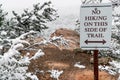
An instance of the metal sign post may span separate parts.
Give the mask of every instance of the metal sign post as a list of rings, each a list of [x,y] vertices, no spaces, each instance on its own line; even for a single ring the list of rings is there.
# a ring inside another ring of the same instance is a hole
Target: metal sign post
[[[99,76],[98,67],[98,50],[94,50],[94,80],[99,80]]]

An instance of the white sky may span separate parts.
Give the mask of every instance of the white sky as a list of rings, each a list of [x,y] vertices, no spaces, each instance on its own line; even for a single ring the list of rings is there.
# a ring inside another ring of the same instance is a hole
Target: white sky
[[[20,13],[24,10],[22,9],[30,8],[28,9],[32,8],[33,4],[37,3],[39,3],[37,2],[42,3],[46,1],[51,1],[49,0],[0,0],[0,4],[3,4],[2,8],[6,11],[9,12],[10,15],[12,10],[13,12],[13,10],[19,13]],[[56,9],[58,9],[61,15],[62,14],[72,14],[79,13],[80,6],[81,2],[81,0],[51,0]],[[104,0],[102,1],[106,2],[109,0]]]
[[[14,10],[18,12],[20,12],[24,10],[22,9],[31,8],[32,8],[33,4],[37,3],[40,2],[38,3],[43,3],[45,1],[50,1],[48,0],[0,0],[0,4],[1,3],[4,5],[2,7],[3,9],[11,14],[10,12]],[[68,10],[66,11],[67,13],[69,9],[70,12],[73,11],[71,9],[75,10],[73,8],[77,7],[78,9],[80,5],[80,0],[75,0],[77,1],[71,0],[51,0],[53,5],[56,6],[54,7],[60,11],[58,12],[64,13],[61,11],[63,11]],[[67,9],[65,8],[69,8]]]

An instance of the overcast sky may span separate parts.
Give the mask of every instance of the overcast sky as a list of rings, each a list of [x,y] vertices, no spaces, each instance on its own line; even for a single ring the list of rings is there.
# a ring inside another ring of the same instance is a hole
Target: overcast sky
[[[23,11],[23,9],[30,8],[32,8],[33,4],[37,3],[39,3],[37,2],[42,3],[46,1],[51,1],[49,0],[0,0],[0,4],[3,4],[2,8],[6,11],[9,12],[10,15],[12,10],[13,12],[13,10],[19,12],[19,13]],[[72,14],[79,13],[80,6],[81,4],[81,0],[51,0],[52,2],[52,3],[57,10],[58,8],[59,13],[62,14]],[[109,0],[102,0],[106,2]]]
[[[2,7],[3,9],[11,14],[11,11],[16,10],[14,11],[20,12],[24,10],[22,9],[31,8],[32,8],[33,4],[37,3],[39,3],[37,2],[42,3],[46,1],[50,1],[48,0],[0,0],[0,4],[1,3],[4,5]],[[53,5],[54,5],[55,8],[59,10],[60,13],[62,13],[66,10],[65,14],[69,12],[67,11],[72,12],[72,10],[73,10],[73,13],[75,13],[75,11],[79,8],[80,4],[80,0],[75,0],[77,1],[71,0],[51,0]],[[72,8],[77,8],[75,9]]]

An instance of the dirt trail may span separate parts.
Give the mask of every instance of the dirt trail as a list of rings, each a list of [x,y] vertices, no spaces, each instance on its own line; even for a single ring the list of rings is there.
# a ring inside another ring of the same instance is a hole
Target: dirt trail
[[[86,53],[80,53],[80,52],[76,54],[75,53],[74,51],[65,50],[61,50],[53,48],[44,48],[43,50],[45,53],[45,55],[36,60],[32,60],[31,62],[33,62],[29,65],[29,69],[28,71],[32,72],[36,72],[36,70],[40,71],[43,70],[44,72],[45,73],[38,72],[36,73],[39,79],[42,80],[56,80],[50,77],[50,72],[49,74],[48,70],[56,69],[54,70],[63,70],[64,72],[60,77],[59,79],[62,80],[93,80],[93,66],[94,65],[90,64],[90,59],[91,55]],[[100,80],[117,80],[114,76],[110,76],[108,73],[104,72],[100,72],[100,76],[101,76]],[[85,69],[81,69],[76,67],[74,67],[74,65],[76,62],[80,62],[80,64],[86,66],[86,68]]]

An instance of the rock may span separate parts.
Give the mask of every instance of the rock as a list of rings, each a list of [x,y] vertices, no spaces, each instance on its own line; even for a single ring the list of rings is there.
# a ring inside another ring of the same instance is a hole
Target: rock
[[[32,45],[36,43],[40,43],[39,42],[44,40],[44,38],[42,37],[35,37],[33,38],[27,38],[26,41],[27,41]]]
[[[26,48],[29,49],[25,51],[23,50],[19,50],[23,53],[27,53],[27,51],[31,54],[33,55],[36,51],[36,50],[41,49],[44,51],[45,49],[47,54],[47,49],[54,49],[59,51],[60,50],[64,50],[65,49],[73,51],[74,49],[79,48],[79,44],[80,38],[79,40],[79,35],[76,31],[64,28],[61,28],[55,31],[55,32],[51,34],[51,38],[55,36],[61,36],[61,34],[63,38],[67,40],[68,40],[68,46],[62,45],[56,46],[56,45],[51,43],[43,44],[36,44],[34,43],[38,43],[45,40],[43,37],[36,37],[32,39],[29,39],[29,38],[25,40],[28,41],[31,45],[28,47]],[[31,49],[36,49],[34,53],[34,50],[31,51]],[[57,43],[60,44],[60,42]],[[55,43],[54,41],[53,43]],[[29,50],[30,48],[30,52]]]
[[[68,45],[70,46],[66,47],[64,45],[59,47],[61,48],[59,49],[63,50],[64,49],[73,50],[80,47],[79,43],[80,39],[79,35],[76,31],[64,28],[59,28],[61,29],[57,29],[54,33],[51,34],[51,38],[55,36],[61,36],[61,34],[63,38],[64,37],[67,41],[68,39]]]
[[[26,54],[29,58],[33,57],[38,50],[26,50],[22,49],[18,51],[21,53],[21,56],[26,56]]]
[[[75,31],[70,29],[64,28],[59,28],[61,29],[57,29],[53,34],[52,32],[51,37],[56,36],[64,35],[62,36],[66,37],[79,37],[79,34]]]

